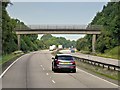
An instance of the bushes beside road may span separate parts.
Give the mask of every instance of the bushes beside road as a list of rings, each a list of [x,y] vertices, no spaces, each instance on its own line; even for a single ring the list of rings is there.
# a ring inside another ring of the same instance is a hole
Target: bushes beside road
[[[118,58],[119,54],[119,53],[117,49],[120,45],[119,39],[120,41],[120,34],[119,36],[120,30],[120,19],[119,14],[120,16],[120,9],[119,11],[120,6],[120,2],[108,2],[108,4],[103,6],[103,10],[100,12],[98,12],[90,24],[91,25],[103,25],[103,29],[101,30],[101,34],[99,35],[97,35],[96,46],[95,44],[96,52],[98,53],[102,53],[97,55],[99,56],[114,58]],[[91,52],[92,50],[92,35],[87,35],[83,38],[81,38],[77,40],[76,47],[78,51],[84,50],[82,51],[87,51]]]
[[[104,54],[99,53],[101,54],[97,54],[97,56],[99,56],[107,58],[111,58],[120,60],[120,46],[118,46],[114,48],[109,50],[106,50]]]
[[[105,51],[105,53],[99,53],[101,52],[93,53],[89,51],[87,51],[81,50],[80,53],[87,54],[89,54],[102,57],[106,58],[110,58],[120,60],[120,46],[117,46],[113,48]]]
[[[3,60],[0,60],[0,65],[5,63],[9,61],[14,59],[15,58],[20,56],[24,54],[22,51],[16,51],[10,54],[4,55],[3,55],[1,59]]]
[[[14,52],[9,54],[3,55],[0,59],[0,68],[2,68],[2,72],[13,62],[19,57],[23,55],[24,53],[21,51],[16,51]]]

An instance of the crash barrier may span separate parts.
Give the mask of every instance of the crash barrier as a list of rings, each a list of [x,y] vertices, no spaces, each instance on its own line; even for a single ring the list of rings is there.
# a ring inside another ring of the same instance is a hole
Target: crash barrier
[[[120,71],[120,66],[119,65],[117,66],[118,65],[109,64],[97,61],[95,61],[83,58],[73,56],[76,60],[86,63],[88,63],[95,66],[99,66],[104,68],[108,68],[108,70],[113,70]]]

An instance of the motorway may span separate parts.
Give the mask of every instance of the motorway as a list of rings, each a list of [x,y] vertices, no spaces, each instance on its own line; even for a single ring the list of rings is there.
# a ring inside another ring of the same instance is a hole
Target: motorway
[[[71,54],[76,57],[78,57],[91,60],[100,62],[113,65],[119,66],[120,63],[118,59],[105,58],[103,57],[96,56],[85,54],[83,54],[79,52],[71,53],[71,51],[69,50],[62,50],[60,52],[62,53],[66,53]]]
[[[5,74],[2,78],[2,87],[5,88],[118,88],[118,86],[117,85],[107,81],[98,77],[88,73],[82,70],[77,68],[77,72],[75,73],[62,72],[58,72],[56,73],[52,72],[51,67],[52,57],[51,53],[47,50],[43,50],[41,51],[31,52],[31,53],[24,55],[18,59],[18,60]]]

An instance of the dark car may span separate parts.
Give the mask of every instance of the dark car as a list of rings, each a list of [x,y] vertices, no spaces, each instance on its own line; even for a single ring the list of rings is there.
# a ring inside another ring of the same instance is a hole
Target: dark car
[[[56,58],[51,58],[53,59],[52,64],[52,71],[57,72],[55,71],[62,70],[66,70],[69,71],[67,70],[74,72],[75,74],[76,70],[76,65],[75,61],[71,55],[67,54],[58,54],[54,57]]]
[[[75,50],[73,49],[71,49],[71,53],[75,53]]]

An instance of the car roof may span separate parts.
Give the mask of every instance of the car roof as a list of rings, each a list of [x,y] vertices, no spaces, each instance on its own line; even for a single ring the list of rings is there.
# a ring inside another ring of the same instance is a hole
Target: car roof
[[[57,56],[73,56],[70,54],[57,54]]]

